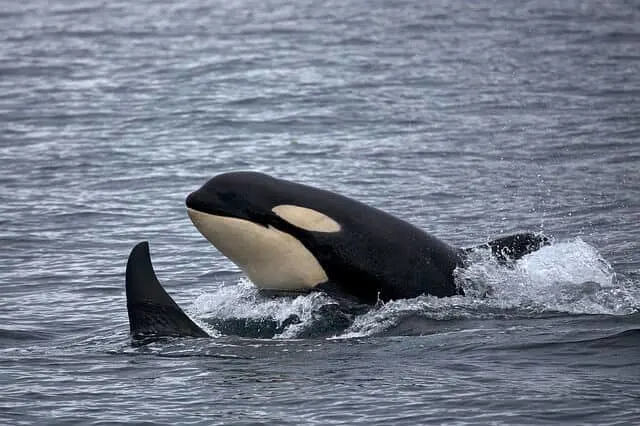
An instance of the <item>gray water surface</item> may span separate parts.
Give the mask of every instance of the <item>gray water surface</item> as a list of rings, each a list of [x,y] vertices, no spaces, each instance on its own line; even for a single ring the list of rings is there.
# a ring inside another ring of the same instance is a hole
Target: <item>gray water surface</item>
[[[622,1],[437,2],[405,1],[157,1],[122,2],[25,0],[0,6],[0,422],[10,424],[555,424],[637,424],[640,419],[640,4]],[[554,243],[507,268],[479,252],[473,265],[456,273],[468,296],[439,299],[423,296],[337,317],[335,301],[322,293],[272,299],[263,296],[195,230],[185,214],[184,197],[213,175],[232,170],[256,170],[349,195],[413,223],[456,246],[472,246],[498,236],[528,230],[552,235]],[[130,344],[124,292],[124,269],[129,250],[140,240],[148,240],[158,275],[173,298],[213,335],[213,339],[176,339],[139,347]]]

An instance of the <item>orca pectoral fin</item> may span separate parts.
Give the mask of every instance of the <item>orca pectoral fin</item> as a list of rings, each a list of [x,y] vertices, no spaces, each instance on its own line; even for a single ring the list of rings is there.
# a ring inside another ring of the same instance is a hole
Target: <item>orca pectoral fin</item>
[[[551,243],[551,238],[548,237],[541,233],[521,233],[503,237],[493,240],[474,248],[466,249],[466,252],[481,248],[487,248],[491,250],[493,255],[499,260],[504,262],[517,260]]]
[[[127,305],[131,336],[133,340],[147,340],[163,337],[208,337],[210,336],[191,320],[169,295],[158,281],[151,262],[148,242],[145,241],[137,244],[132,250],[129,256],[126,271],[126,289]]]

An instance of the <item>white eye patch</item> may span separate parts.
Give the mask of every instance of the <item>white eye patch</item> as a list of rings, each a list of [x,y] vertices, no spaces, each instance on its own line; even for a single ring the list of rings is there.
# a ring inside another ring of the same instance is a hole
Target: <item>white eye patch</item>
[[[286,221],[299,228],[310,231],[332,233],[340,231],[342,227],[337,222],[328,216],[315,210],[303,207],[292,205],[278,205],[272,209],[273,212]]]

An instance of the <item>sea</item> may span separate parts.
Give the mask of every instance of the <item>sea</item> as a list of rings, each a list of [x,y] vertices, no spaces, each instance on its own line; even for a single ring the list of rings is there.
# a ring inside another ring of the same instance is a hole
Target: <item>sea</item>
[[[433,0],[138,0],[7,0],[0,2],[0,425],[370,425],[640,425],[640,2],[619,0]],[[244,274],[201,236],[187,217],[184,198],[214,175],[237,170],[253,170],[344,194],[412,223],[454,246],[473,247],[494,238],[524,231],[545,233],[553,243],[511,264],[500,263],[481,250],[454,274],[467,296],[395,300],[353,311],[323,292],[276,297],[259,293]],[[138,345],[130,339],[124,287],[125,264],[132,246],[148,240],[157,276],[178,304],[213,337],[208,339],[173,338]]]

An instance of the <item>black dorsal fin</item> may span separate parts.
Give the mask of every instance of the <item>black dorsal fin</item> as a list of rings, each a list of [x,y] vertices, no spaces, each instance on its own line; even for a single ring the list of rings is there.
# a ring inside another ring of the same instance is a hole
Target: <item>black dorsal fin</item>
[[[151,262],[148,241],[137,243],[130,253],[126,270],[126,289],[127,305],[131,335],[134,340],[144,340],[162,337],[208,337],[210,336],[191,320],[169,295],[158,281]]]
[[[481,248],[490,249],[495,257],[502,262],[515,261],[551,243],[551,239],[543,234],[539,233],[524,232],[495,239],[479,246],[463,250],[469,252]]]

